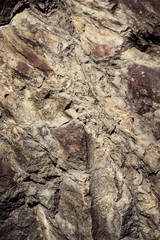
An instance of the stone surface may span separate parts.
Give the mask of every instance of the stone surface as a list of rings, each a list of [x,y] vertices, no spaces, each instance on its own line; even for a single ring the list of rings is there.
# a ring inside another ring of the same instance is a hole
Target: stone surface
[[[160,234],[160,85],[160,12],[159,1],[155,0],[132,1],[120,0],[97,1],[93,0],[80,1],[76,0],[46,0],[28,0],[16,1],[2,0],[0,4],[0,180],[0,240],[92,240],[160,240]]]

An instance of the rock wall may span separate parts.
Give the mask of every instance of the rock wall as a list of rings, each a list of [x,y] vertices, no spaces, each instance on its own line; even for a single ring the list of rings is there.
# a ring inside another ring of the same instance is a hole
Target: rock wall
[[[143,240],[160,240],[160,83],[160,9],[158,0],[104,0],[87,0],[83,1],[75,0],[26,0],[18,1],[0,0],[0,162],[0,240]]]

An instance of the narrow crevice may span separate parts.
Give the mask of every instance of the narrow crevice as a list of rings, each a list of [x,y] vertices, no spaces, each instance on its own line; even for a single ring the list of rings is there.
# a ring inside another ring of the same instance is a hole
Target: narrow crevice
[[[37,181],[32,179],[31,176],[27,176],[23,181],[24,182],[32,182],[36,184],[46,185],[45,184],[47,183],[45,182]]]
[[[44,99],[49,99],[51,97],[52,93],[52,91],[50,91],[45,95]]]
[[[160,36],[157,36],[153,34],[149,34],[149,38],[152,43],[156,45],[160,46]]]
[[[66,106],[65,105],[64,111],[70,109],[72,102],[71,100]]]
[[[45,180],[48,181],[61,177],[59,176],[55,175],[53,176],[49,176],[45,177]]]
[[[13,17],[22,12],[27,8],[30,8],[30,4],[28,2],[26,3],[21,3],[23,4],[18,7],[17,8],[14,12],[11,11],[15,9],[14,8],[16,8],[16,4],[14,7],[13,5],[13,9],[10,10],[10,16],[7,17],[9,18],[1,21],[3,22],[0,22],[0,26],[8,25],[12,19]],[[6,15],[2,13],[0,13],[3,15]],[[4,17],[5,19],[5,16]]]
[[[153,33],[154,34],[147,33],[149,32],[143,33],[142,32],[134,33],[131,29],[131,31],[129,35],[130,36],[126,36],[126,40],[124,45],[121,50],[121,51],[125,51],[130,48],[133,47],[134,47],[141,51],[141,52],[145,52],[152,51],[152,47],[153,45],[160,46],[160,36],[157,35]]]
[[[113,5],[110,11],[111,11],[112,14],[114,14],[118,7],[118,3],[117,3]]]
[[[33,208],[39,204],[41,203],[39,202],[31,202],[27,203],[27,204],[29,208]]]
[[[13,13],[13,17],[18,14],[22,12],[27,8],[30,8],[30,4],[28,2],[23,4],[18,8],[17,8],[15,12]]]

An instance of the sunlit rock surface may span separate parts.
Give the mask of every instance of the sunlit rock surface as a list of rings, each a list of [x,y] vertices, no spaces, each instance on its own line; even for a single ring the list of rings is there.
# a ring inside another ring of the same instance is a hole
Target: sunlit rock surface
[[[133,240],[160,240],[160,86],[160,6],[158,0],[129,1],[123,0],[87,0],[83,1],[73,0],[50,0],[46,1],[30,0],[15,1],[3,0],[0,4],[0,180],[0,240]]]

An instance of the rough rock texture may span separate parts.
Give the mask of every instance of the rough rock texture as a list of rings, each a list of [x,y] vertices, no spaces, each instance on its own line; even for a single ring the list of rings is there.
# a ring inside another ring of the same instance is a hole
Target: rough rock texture
[[[27,0],[17,1],[1,0],[0,5],[0,159],[0,240],[127,240],[160,240],[160,60],[160,8],[158,0],[104,0],[87,0],[83,1],[73,0]]]

